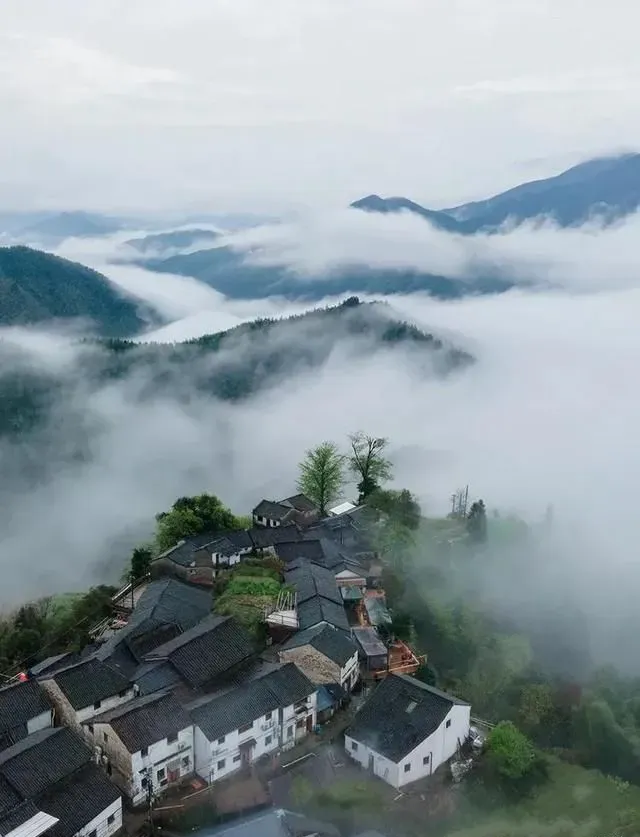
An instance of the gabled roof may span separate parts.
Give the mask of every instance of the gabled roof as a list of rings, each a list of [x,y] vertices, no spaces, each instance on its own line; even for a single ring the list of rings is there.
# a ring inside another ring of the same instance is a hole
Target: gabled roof
[[[253,656],[255,652],[254,642],[247,630],[231,617],[212,615],[173,640],[155,649],[147,656],[147,660],[167,659],[191,688],[200,688]]]
[[[24,725],[31,719],[45,712],[51,711],[52,705],[48,697],[37,681],[33,679],[4,687],[0,689],[0,741],[2,741],[3,734],[11,732]],[[24,732],[26,736],[26,727]]]
[[[91,706],[98,702],[126,691],[132,687],[127,677],[104,661],[91,657],[86,660],[63,669],[44,677],[43,679],[52,679],[59,687],[73,708],[77,710]]]
[[[323,622],[345,631],[349,631],[349,625],[344,608],[343,606],[320,596],[316,596],[302,603],[297,609],[298,623],[301,630],[317,625]]]
[[[135,753],[191,726],[191,719],[174,696],[165,692],[159,692],[140,698],[135,698],[122,706],[99,715],[84,723],[99,724],[109,724],[130,753]]]
[[[332,825],[311,819],[303,815],[282,809],[271,809],[217,827],[201,832],[196,832],[195,837],[259,837],[304,837],[308,835],[315,837],[341,837],[338,829]]]
[[[245,684],[214,697],[208,702],[192,706],[190,713],[194,723],[198,726],[209,741],[215,741],[231,732],[260,718],[268,713],[288,706],[308,697],[315,692],[316,688],[294,664],[290,663]]]
[[[22,799],[32,799],[45,792],[91,761],[91,752],[81,739],[67,727],[45,729],[32,734],[17,744],[0,753],[0,773],[10,784]]]
[[[278,557],[287,564],[303,561],[313,562],[325,568],[331,569],[344,563],[344,557],[340,552],[338,546],[332,541],[325,538],[311,538],[307,535],[304,540],[296,542],[286,542],[276,545],[275,550]]]
[[[98,766],[91,762],[84,766],[66,780],[35,799],[36,807],[60,820],[50,832],[51,837],[73,837],[93,820],[102,815],[105,810],[122,797],[121,793]]]
[[[282,526],[273,528],[253,527],[247,531],[255,548],[265,548],[274,546],[276,544],[288,542],[299,542],[303,540],[303,536],[297,526],[293,523]]]
[[[56,819],[40,811],[32,801],[28,800],[18,804],[4,816],[0,814],[0,835],[9,835],[15,830],[24,827],[21,833],[30,837],[36,837],[49,831],[52,826],[56,824]]]
[[[302,513],[317,512],[318,508],[314,502],[305,495],[301,493],[287,498],[280,503],[283,505],[288,506]]]
[[[280,647],[284,651],[308,645],[314,648],[320,653],[338,665],[342,667],[356,654],[358,649],[356,645],[346,634],[330,625],[318,625],[318,626],[297,632]]]
[[[320,596],[342,606],[342,598],[339,592],[335,577],[332,571],[309,561],[297,561],[284,572],[285,584],[294,586],[297,594],[297,601],[298,605],[313,597]]]
[[[291,512],[292,507],[285,505],[282,503],[263,499],[252,511],[253,515],[277,521],[281,520]]]
[[[346,735],[367,746],[396,763],[403,759],[440,726],[454,705],[469,706],[465,702],[406,675],[390,674],[382,681],[355,716],[351,726],[345,731]]]
[[[140,694],[145,695],[166,689],[170,687],[179,685],[182,681],[179,672],[166,660],[159,660],[150,662],[143,662],[135,671],[132,676],[132,679],[139,688]]]
[[[67,652],[50,656],[29,668],[30,674],[34,677],[41,677],[42,675],[50,673],[61,668],[63,668],[80,660],[80,654],[77,652]]]
[[[98,650],[96,657],[101,660],[108,661],[126,676],[130,676],[147,653],[177,636],[203,619],[211,613],[212,599],[210,591],[170,578],[164,578],[149,583],[137,603],[126,625],[106,641]]]

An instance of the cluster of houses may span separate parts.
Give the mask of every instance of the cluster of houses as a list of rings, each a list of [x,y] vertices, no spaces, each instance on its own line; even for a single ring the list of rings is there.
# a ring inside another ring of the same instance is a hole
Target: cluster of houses
[[[372,543],[370,510],[347,503],[335,508],[324,520],[308,498],[298,495],[279,502],[262,501],[253,511],[253,528],[238,532],[216,532],[182,541],[155,561],[152,577],[122,590],[114,599],[115,618],[83,652],[56,655],[34,666],[21,681],[0,689],[0,836],[5,837],[109,837],[121,828],[123,796],[131,806],[149,805],[169,788],[182,784],[195,790],[235,774],[264,757],[276,758],[314,731],[348,701],[361,680],[375,687],[344,735],[347,755],[396,788],[423,777],[451,758],[469,735],[470,706],[413,678],[422,660],[406,644],[394,638],[380,580],[382,567]],[[270,644],[261,646],[236,617],[212,614],[212,585],[217,573],[253,555],[275,555],[282,563],[286,591],[263,613]]]

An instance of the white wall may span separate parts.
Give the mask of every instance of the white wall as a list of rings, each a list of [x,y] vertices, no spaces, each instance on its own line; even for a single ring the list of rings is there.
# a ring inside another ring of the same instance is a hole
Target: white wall
[[[45,729],[53,726],[53,710],[49,710],[27,721],[27,731],[29,735],[39,730]]]
[[[373,768],[373,773],[396,788],[400,787],[430,775],[455,754],[459,743],[462,744],[469,734],[470,714],[470,706],[453,705],[448,714],[436,731],[397,764],[345,734],[345,748],[348,755],[368,770]]]
[[[159,796],[170,783],[160,784],[163,780],[158,778],[158,771],[164,769],[164,780],[168,777],[167,769],[169,764],[179,761],[179,780],[193,773],[195,769],[194,744],[194,726],[189,726],[179,732],[177,740],[169,744],[166,738],[149,746],[145,756],[139,751],[131,755],[131,797],[134,804],[139,804],[147,799],[147,789],[142,787],[143,776],[140,772],[148,768],[151,776],[154,796]]]
[[[356,648],[353,656],[345,665],[341,670],[340,685],[349,692],[352,690],[359,677],[359,667],[358,652]]]
[[[455,754],[459,745],[465,741],[469,734],[470,716],[470,706],[454,705],[443,722],[434,733],[417,747],[406,757],[402,760],[399,766],[399,786],[404,785],[430,775]],[[428,763],[423,763],[426,758]],[[408,764],[409,770],[405,769]],[[449,720],[450,725],[446,727]]]
[[[371,770],[371,757],[374,759],[372,765],[374,774],[394,787],[398,787],[398,765],[370,748],[345,735],[345,748],[347,753],[351,758],[359,763],[365,770]],[[356,747],[354,750],[354,743]]]
[[[97,837],[110,837],[118,831],[122,826],[122,799],[120,797],[106,809],[74,835],[74,837],[87,837],[95,830],[97,833]],[[114,818],[113,822],[109,824],[108,820],[112,815]]]
[[[89,720],[97,715],[122,705],[132,699],[134,695],[133,691],[133,687],[130,687],[122,698],[118,695],[105,698],[100,702],[100,706],[95,709],[93,705],[77,710],[75,714],[78,722],[79,723]]]
[[[198,775],[208,782],[224,778],[241,768],[243,763],[239,746],[251,739],[256,740],[250,755],[251,763],[266,754],[293,744],[307,734],[306,725],[306,718],[311,716],[313,728],[317,721],[317,691],[308,698],[307,713],[296,715],[294,705],[272,711],[271,717],[263,716],[254,720],[250,728],[241,732],[235,730],[227,734],[221,739],[210,742],[199,727],[195,726],[195,768]],[[297,720],[305,720],[304,729],[297,728]]]

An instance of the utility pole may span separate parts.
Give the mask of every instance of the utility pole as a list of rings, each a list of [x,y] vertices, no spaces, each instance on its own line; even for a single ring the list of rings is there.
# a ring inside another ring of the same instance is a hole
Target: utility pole
[[[151,768],[145,767],[139,772],[146,781],[147,800],[148,808],[148,815],[149,831],[152,836],[155,832],[153,817],[153,791],[152,772]]]

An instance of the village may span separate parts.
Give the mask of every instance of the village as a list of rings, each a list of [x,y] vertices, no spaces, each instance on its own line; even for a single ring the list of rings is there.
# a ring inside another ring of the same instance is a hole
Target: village
[[[322,513],[304,493],[278,501],[261,500],[252,511],[249,529],[208,532],[180,541],[154,559],[144,577],[129,581],[113,598],[113,615],[95,626],[87,648],[46,658],[0,690],[0,834],[4,837],[104,837],[155,829],[165,813],[204,803],[224,816],[229,835],[251,835],[258,816],[266,833],[289,835],[339,835],[337,828],[291,811],[295,801],[282,777],[289,765],[330,760],[331,769],[358,772],[399,798],[409,786],[427,788],[434,774],[459,770],[478,739],[469,704],[414,677],[426,658],[394,634],[382,581],[383,562],[372,536],[377,517],[367,505],[343,502]]]

